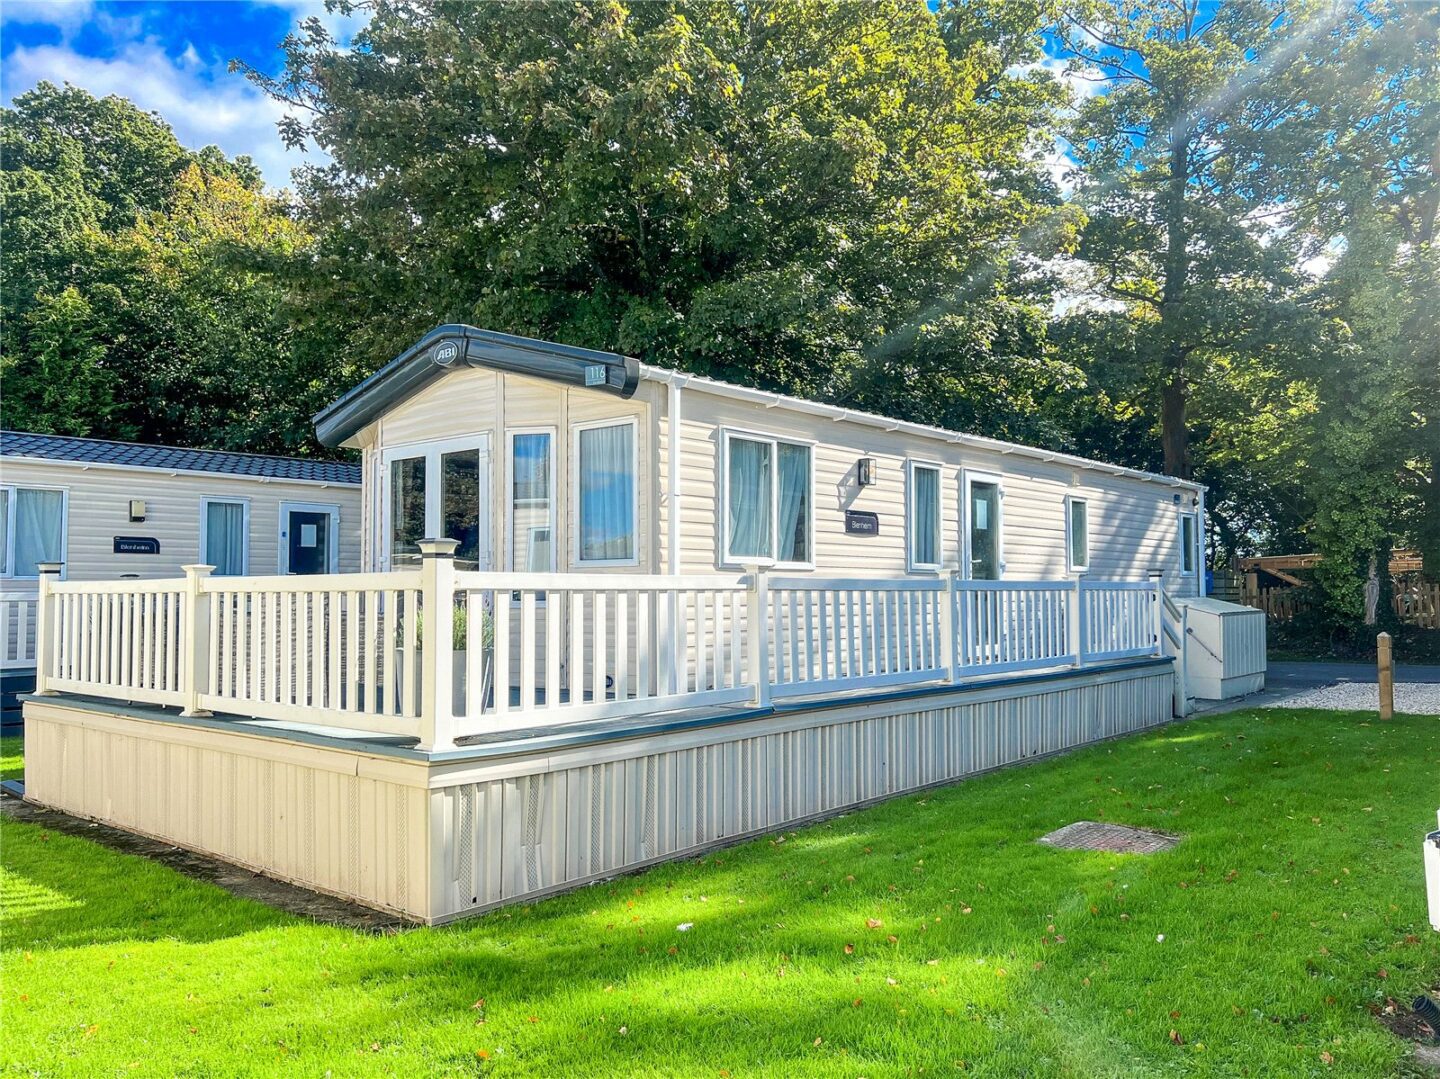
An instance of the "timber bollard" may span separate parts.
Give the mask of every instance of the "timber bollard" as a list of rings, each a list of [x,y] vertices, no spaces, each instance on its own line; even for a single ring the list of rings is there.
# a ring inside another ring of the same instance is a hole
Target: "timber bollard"
[[[1379,692],[1379,716],[1381,720],[1390,720],[1393,715],[1393,668],[1392,639],[1390,633],[1382,632],[1377,637],[1377,657]]]

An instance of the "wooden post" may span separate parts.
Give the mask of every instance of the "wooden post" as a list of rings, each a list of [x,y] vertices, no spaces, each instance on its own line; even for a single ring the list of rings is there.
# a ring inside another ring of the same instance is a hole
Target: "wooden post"
[[[1392,639],[1390,633],[1382,632],[1377,637],[1377,657],[1379,692],[1379,716],[1381,720],[1390,720],[1393,716],[1393,670]]]
[[[423,625],[420,728],[419,749],[429,751],[453,748],[456,724],[453,694],[453,654],[454,556],[459,542],[454,539],[425,539],[418,542],[421,559]],[[470,631],[478,642],[480,627],[470,627]],[[497,595],[497,621],[501,616],[501,600]]]
[[[751,581],[747,593],[747,621],[750,628],[750,649],[748,678],[754,685],[756,706],[761,708],[770,706],[770,652],[771,642],[767,572],[759,566],[745,567]]]
[[[34,693],[38,696],[58,696],[57,691],[51,690],[48,685],[55,660],[54,599],[50,586],[58,580],[63,568],[63,562],[43,562],[37,564],[38,586],[36,610],[35,643],[36,672]]]
[[[215,570],[214,566],[198,564],[182,565],[186,578],[186,588],[182,598],[182,630],[186,639],[181,645],[184,650],[179,658],[181,666],[181,685],[185,698],[185,704],[180,713],[181,717],[201,717],[213,714],[200,705],[200,696],[210,693],[210,642],[211,634],[210,605],[204,589],[205,579]],[[280,673],[288,678],[288,672]]]

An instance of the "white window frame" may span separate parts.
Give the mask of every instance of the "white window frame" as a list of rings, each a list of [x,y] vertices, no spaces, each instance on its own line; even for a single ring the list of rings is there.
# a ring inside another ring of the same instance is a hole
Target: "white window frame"
[[[442,475],[442,459],[448,453],[477,451],[485,458],[479,477],[479,502],[486,515],[485,525],[479,557],[482,569],[489,569],[493,555],[494,508],[490,494],[493,460],[490,452],[491,432],[483,431],[462,437],[403,443],[383,447],[380,452],[379,517],[380,530],[377,539],[377,564],[382,571],[392,569],[392,522],[391,471],[394,460],[421,458],[425,459],[425,538],[443,536],[443,507],[439,497]]]
[[[6,531],[6,548],[0,554],[3,564],[0,579],[31,581],[38,580],[40,574],[16,574],[14,556],[17,533],[16,525],[17,503],[17,491],[22,490],[34,490],[57,491],[61,494],[61,541],[59,559],[62,565],[61,580],[68,576],[68,532],[69,488],[61,485],[34,483],[0,483],[0,490],[8,491]]]
[[[1196,576],[1199,562],[1197,547],[1198,547],[1199,526],[1197,511],[1192,510],[1180,512],[1177,524],[1177,534],[1179,549],[1179,576],[1187,578]],[[1192,534],[1188,543],[1185,534],[1185,526],[1188,519],[1192,528]],[[1191,563],[1190,568],[1186,568],[1187,560]]]
[[[208,544],[208,507],[212,504],[238,504],[243,507],[242,518],[242,568],[239,574],[227,576],[246,576],[250,575],[251,535],[251,500],[249,496],[235,496],[207,495],[201,497],[199,521],[199,549],[198,556],[203,564],[209,564],[207,560]]]
[[[548,461],[547,478],[549,513],[547,524],[550,530],[550,561],[549,572],[557,572],[558,556],[555,533],[557,529],[557,505],[559,494],[556,485],[557,428],[550,426],[506,428],[506,452],[503,470],[504,474],[503,499],[504,516],[503,539],[506,568],[515,573],[514,526],[512,516],[515,503],[513,497],[514,469],[514,441],[517,436],[544,434],[550,437],[550,451]]]
[[[282,575],[289,575],[289,545],[287,532],[289,515],[292,511],[322,513],[328,514],[330,518],[329,546],[326,573],[338,573],[340,542],[339,538],[340,506],[336,504],[316,503],[286,500],[279,503],[277,529],[278,552],[277,557],[277,572]]]
[[[720,526],[717,530],[720,546],[717,556],[717,567],[734,569],[749,565],[757,565],[780,569],[813,570],[815,566],[815,509],[816,441],[783,436],[741,428],[722,428],[719,447],[721,482],[718,507]],[[771,550],[778,553],[778,512],[779,472],[778,453],[780,444],[809,450],[808,499],[806,530],[807,561],[781,561],[774,557],[755,556],[731,557],[729,553],[730,529],[728,490],[730,485],[729,462],[729,446],[732,439],[769,444],[772,448],[770,469],[771,483]]]
[[[941,570],[943,563],[943,479],[944,469],[941,462],[920,458],[907,458],[905,470],[906,486],[904,506],[907,572],[935,572]],[[934,541],[937,559],[934,563],[918,561],[915,556],[917,536],[914,525],[916,484],[915,474],[917,469],[926,469],[936,473],[936,520]]]
[[[571,529],[570,560],[572,568],[637,567],[640,563],[639,456],[640,452],[638,417],[630,416],[582,422],[571,425],[571,444],[569,476],[570,498],[573,510],[573,521]],[[632,478],[631,522],[632,530],[632,556],[624,559],[584,559],[581,554],[581,507],[579,473],[580,453],[580,436],[583,431],[628,425],[632,432],[631,462]]]
[[[1069,573],[1079,573],[1088,572],[1092,557],[1090,531],[1089,497],[1080,495],[1066,495],[1064,511],[1065,519],[1065,531],[1064,535],[1066,567]],[[1085,505],[1085,562],[1081,564],[1073,562],[1073,508],[1077,503]]]
[[[975,482],[995,484],[997,490],[997,503],[999,515],[996,525],[998,579],[1006,579],[1004,506],[1005,496],[1004,478],[1001,474],[977,469],[961,468],[961,491],[960,534],[962,558],[961,572],[963,579],[971,579],[973,561],[970,536],[971,492]]]

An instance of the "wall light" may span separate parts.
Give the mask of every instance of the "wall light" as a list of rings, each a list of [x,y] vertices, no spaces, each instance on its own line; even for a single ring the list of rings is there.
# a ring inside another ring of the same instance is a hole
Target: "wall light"
[[[858,460],[857,465],[857,479],[859,487],[866,487],[875,484],[875,462],[873,458],[865,457]]]
[[[146,505],[144,500],[137,499],[129,500],[129,520],[132,522],[144,522],[146,515]]]

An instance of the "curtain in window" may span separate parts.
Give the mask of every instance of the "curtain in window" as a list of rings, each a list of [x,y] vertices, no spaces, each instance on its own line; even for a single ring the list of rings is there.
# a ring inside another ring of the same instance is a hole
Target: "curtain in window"
[[[940,560],[938,551],[939,511],[939,473],[935,469],[918,467],[913,470],[914,503],[913,514],[914,534],[912,560],[916,565],[938,565]]]
[[[244,555],[245,531],[245,506],[240,502],[208,502],[206,506],[206,541],[205,562],[215,567],[214,576],[243,575],[246,571]]]
[[[807,562],[811,559],[808,547],[810,487],[810,447],[780,444],[778,450],[779,485],[778,494],[778,545],[777,560],[784,562]]]
[[[14,575],[26,577],[38,576],[37,563],[59,561],[61,557],[63,521],[63,493],[59,491],[20,488],[15,491],[16,507],[15,514]]]
[[[6,559],[9,549],[9,525],[10,491],[5,489],[0,489],[0,574],[7,575],[11,574],[11,569]]]
[[[1087,503],[1083,501],[1072,501],[1071,506],[1070,526],[1071,532],[1070,539],[1071,563],[1073,567],[1084,567],[1088,565],[1088,512]]]
[[[578,432],[578,479],[579,557],[581,561],[626,560],[634,558],[635,546],[633,448],[634,426],[627,424],[583,429]]]
[[[728,442],[728,482],[729,558],[772,557],[771,499],[771,448],[770,444],[732,437]]]

